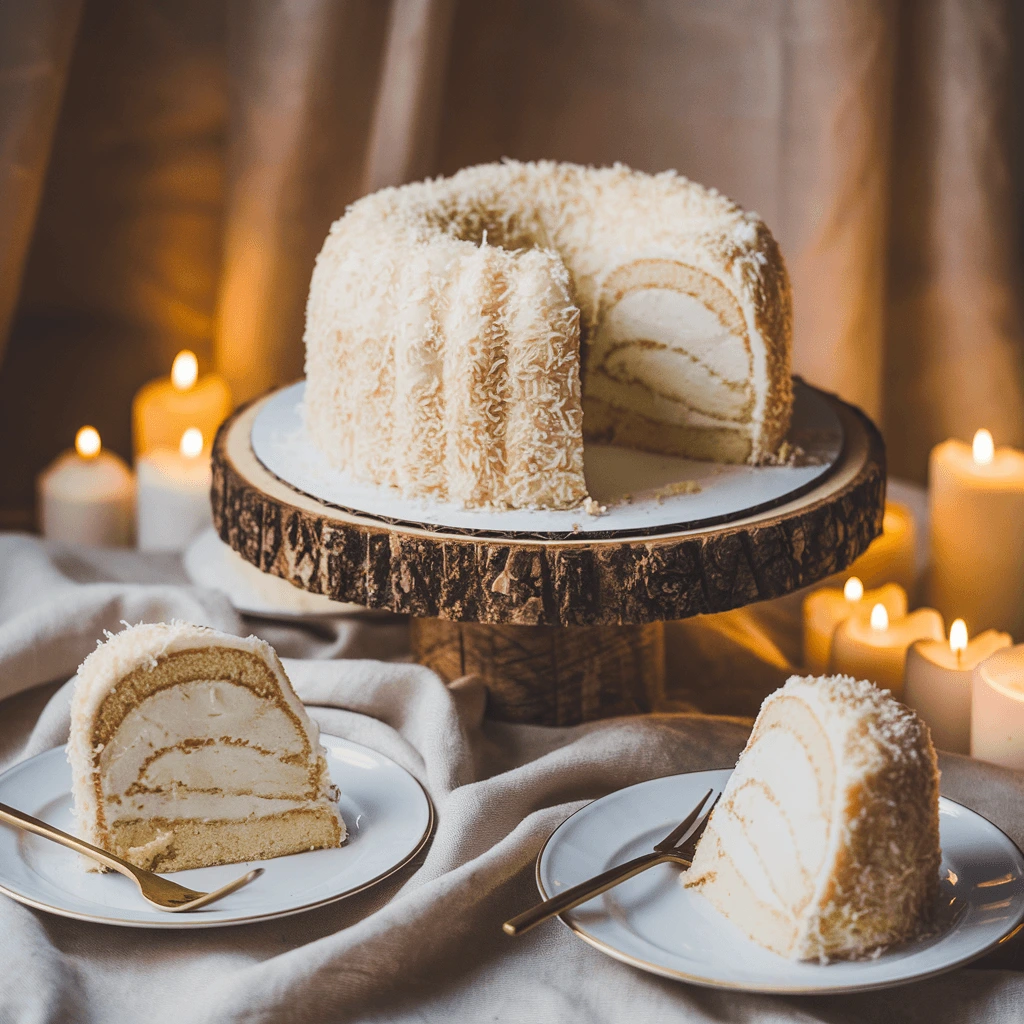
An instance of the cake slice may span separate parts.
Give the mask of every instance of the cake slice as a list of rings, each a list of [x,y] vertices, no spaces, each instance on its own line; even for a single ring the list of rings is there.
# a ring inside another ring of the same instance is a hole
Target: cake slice
[[[255,637],[244,639],[184,623],[136,625],[111,636],[80,665],[75,685],[68,756],[71,764],[74,813],[80,837],[141,867],[165,871],[268,858],[342,844],[346,834],[317,729],[297,697],[273,648]]]
[[[858,958],[912,937],[928,923],[936,903],[940,865],[937,763],[927,726],[910,710],[868,682],[837,676],[793,678],[765,700],[746,745],[682,882],[700,893],[758,944],[793,959]]]

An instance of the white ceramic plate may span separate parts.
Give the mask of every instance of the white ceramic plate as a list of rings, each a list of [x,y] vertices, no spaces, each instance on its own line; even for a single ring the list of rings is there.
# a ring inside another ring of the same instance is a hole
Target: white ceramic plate
[[[659,975],[705,986],[768,993],[833,993],[888,987],[940,974],[977,958],[1015,930],[1024,918],[1024,857],[1011,840],[987,819],[944,797],[939,803],[942,852],[939,929],[935,935],[891,950],[872,960],[826,964],[793,962],[757,946],[699,895],[679,884],[680,867],[660,865],[562,916],[563,922],[586,942],[619,960]],[[657,779],[618,791],[587,805],[554,830],[537,862],[537,885],[545,898],[653,848],[711,787],[722,789],[732,770],[718,770]]]
[[[209,892],[258,865],[265,872],[249,885],[209,907],[185,914],[166,914],[147,905],[131,881],[119,874],[86,872],[78,855],[60,845],[0,823],[0,891],[23,903],[67,917],[131,927],[183,929],[232,925],[298,913],[355,894],[391,875],[413,858],[426,842],[433,826],[433,811],[428,797],[414,778],[388,758],[359,744],[322,734],[332,778],[342,793],[340,806],[350,837],[341,849],[311,851],[270,860],[177,872],[169,877],[192,888]],[[56,748],[18,764],[0,776],[0,800],[72,833],[70,771],[63,748]]]
[[[788,439],[809,454],[811,464],[790,466],[729,465],[672,457],[606,445],[587,444],[583,453],[588,492],[608,509],[604,515],[590,516],[578,509],[567,511],[534,510],[480,511],[432,501],[405,499],[392,489],[358,483],[330,465],[325,456],[308,441],[300,415],[305,381],[276,392],[262,405],[251,428],[251,448],[264,467],[292,488],[343,509],[395,522],[482,533],[521,533],[546,536],[599,535],[651,533],[672,529],[694,529],[736,519],[776,505],[804,491],[829,472],[843,449],[843,428],[835,409],[821,392],[795,380],[793,420]],[[689,481],[700,488],[694,493],[670,494],[672,486]]]

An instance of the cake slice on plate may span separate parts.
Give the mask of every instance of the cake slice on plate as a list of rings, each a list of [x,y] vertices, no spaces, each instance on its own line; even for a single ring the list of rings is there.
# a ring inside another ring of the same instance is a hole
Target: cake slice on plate
[[[940,864],[937,760],[927,727],[911,710],[868,682],[837,676],[793,678],[765,700],[746,746],[702,837],[683,884],[702,893],[716,908],[759,944],[792,959],[858,958],[912,937],[928,924],[936,903]]]
[[[78,836],[141,867],[169,871],[272,857],[341,845],[347,834],[316,727],[295,694],[274,650],[256,637],[244,639],[184,623],[136,625],[108,638],[79,667],[72,704],[72,721],[68,755],[72,768],[72,791]]]

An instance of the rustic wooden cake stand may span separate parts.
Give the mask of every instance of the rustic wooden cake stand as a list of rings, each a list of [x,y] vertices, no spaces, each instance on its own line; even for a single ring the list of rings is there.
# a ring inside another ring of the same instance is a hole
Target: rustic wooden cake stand
[[[266,470],[253,454],[249,431],[265,397],[241,409],[221,427],[213,448],[212,514],[221,539],[256,567],[314,593],[411,616],[414,657],[449,681],[473,672],[483,677],[489,692],[488,715],[500,720],[559,725],[654,709],[663,691],[663,621],[732,609],[790,593],[847,567],[881,531],[885,488],[885,446],[874,424],[857,409],[828,395],[843,425],[845,446],[832,471],[807,491],[768,510],[710,528],[604,539],[584,536],[539,541],[515,535],[482,535],[397,524],[343,510],[294,489]]]

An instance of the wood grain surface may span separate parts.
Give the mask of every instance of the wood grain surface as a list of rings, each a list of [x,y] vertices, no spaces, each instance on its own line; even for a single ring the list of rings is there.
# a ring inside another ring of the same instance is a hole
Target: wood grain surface
[[[636,626],[565,627],[498,625],[415,618],[411,620],[413,652],[417,661],[435,670],[447,683],[472,673],[482,678],[488,691],[487,716],[497,720],[563,726],[611,716],[651,712],[661,705],[664,689],[664,663],[663,624],[659,622]]]

